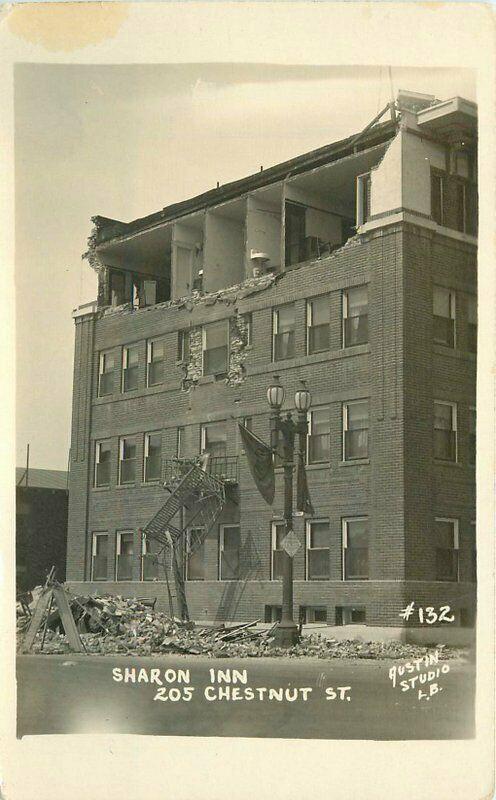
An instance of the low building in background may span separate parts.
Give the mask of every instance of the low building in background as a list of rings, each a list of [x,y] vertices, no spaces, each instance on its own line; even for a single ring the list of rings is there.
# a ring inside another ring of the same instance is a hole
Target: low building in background
[[[209,473],[227,489],[207,530],[195,502],[185,498],[170,530],[185,531],[180,561],[190,615],[197,620],[276,620],[281,608],[282,472],[276,460],[276,496],[272,507],[257,493],[243,453],[237,421],[269,442],[269,410],[265,394],[275,372],[282,378],[290,411],[294,392],[303,378],[312,394],[306,453],[307,475],[314,514],[295,516],[294,531],[302,545],[294,557],[294,614],[308,623],[359,628],[387,636],[406,633],[399,611],[413,601],[420,607],[449,605],[456,621],[443,630],[472,624],[475,610],[475,391],[477,324],[477,108],[461,97],[442,102],[431,96],[401,92],[387,122],[377,122],[355,135],[126,224],[97,216],[87,257],[98,274],[98,299],[74,311],[76,330],[67,576],[74,590],[156,597],[167,607],[173,571],[171,553],[142,533],[166,502],[179,460],[209,453]],[[407,635],[423,637],[426,630],[412,614]]]
[[[66,574],[67,527],[68,519],[68,475],[67,471],[16,468],[16,592],[29,591],[38,585],[43,584],[50,569],[55,565],[57,580],[64,581]]]

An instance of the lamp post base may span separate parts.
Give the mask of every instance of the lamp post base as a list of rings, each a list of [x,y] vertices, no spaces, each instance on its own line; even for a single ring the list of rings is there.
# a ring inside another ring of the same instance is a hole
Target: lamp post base
[[[276,627],[273,634],[274,638],[272,644],[273,647],[289,648],[298,643],[300,637],[298,627],[293,621],[280,621]]]

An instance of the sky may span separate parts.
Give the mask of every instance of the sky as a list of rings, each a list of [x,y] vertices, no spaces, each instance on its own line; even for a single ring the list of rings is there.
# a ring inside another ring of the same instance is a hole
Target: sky
[[[29,442],[31,467],[66,470],[69,453],[74,339],[73,308],[96,298],[96,276],[82,257],[91,228],[90,218],[97,214],[126,222],[235,179],[240,178],[363,129],[399,89],[430,93],[442,100],[457,95],[476,101],[474,74],[467,70],[393,68],[391,77],[387,67],[355,67],[287,66],[262,64],[110,65],[16,64],[15,71],[16,299],[17,382],[16,409],[17,466],[25,464],[26,446]]]

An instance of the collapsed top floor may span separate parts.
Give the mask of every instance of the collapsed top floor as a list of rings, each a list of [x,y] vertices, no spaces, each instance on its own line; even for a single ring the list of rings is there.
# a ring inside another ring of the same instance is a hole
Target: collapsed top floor
[[[465,241],[475,241],[477,230],[477,114],[476,104],[458,97],[442,102],[431,96],[400,91],[396,102],[389,105],[360,133],[229,184],[217,188],[127,224],[96,216],[87,256],[99,275],[98,307],[129,305],[130,309],[176,299],[193,294],[214,292],[266,272],[278,273],[306,261],[318,260],[344,246],[351,237],[396,220],[398,215],[409,216],[413,221]],[[379,121],[386,113],[390,119]]]

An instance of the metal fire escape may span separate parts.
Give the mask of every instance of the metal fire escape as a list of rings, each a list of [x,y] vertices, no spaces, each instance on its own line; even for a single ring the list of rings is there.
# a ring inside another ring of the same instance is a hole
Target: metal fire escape
[[[148,540],[157,542],[161,547],[160,553],[156,554],[157,561],[160,554],[172,553],[172,569],[180,615],[185,620],[189,620],[189,616],[184,583],[184,575],[182,559],[179,555],[185,553],[189,556],[200,547],[221,513],[226,503],[226,489],[225,480],[212,476],[208,457],[203,457],[200,463],[184,460],[175,460],[172,474],[166,477],[163,487],[171,493],[161,508],[142,530],[142,535]],[[184,515],[179,513],[184,509],[191,512],[185,524]],[[167,566],[164,559],[163,565],[167,580]],[[177,515],[178,523],[171,524]],[[169,591],[169,598],[172,607],[172,596]],[[191,530],[193,524],[195,532],[193,537]]]

